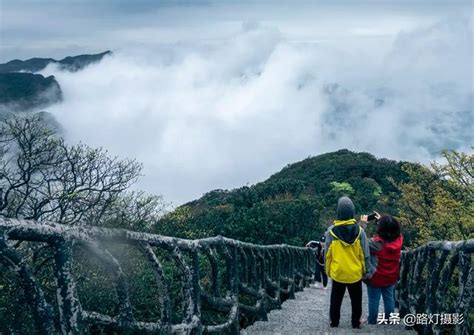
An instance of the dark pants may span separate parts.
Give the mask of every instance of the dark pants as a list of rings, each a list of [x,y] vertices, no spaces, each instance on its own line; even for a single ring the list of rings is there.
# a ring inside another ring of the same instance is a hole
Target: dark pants
[[[324,287],[326,287],[327,286],[328,278],[325,272],[324,266],[319,265],[321,264],[316,263],[315,276],[315,278],[314,276],[316,282],[322,282]]]
[[[353,327],[360,327],[360,320],[362,312],[362,283],[361,281],[351,284],[347,284],[338,282],[333,280],[332,287],[330,302],[330,313],[331,327],[336,327],[339,325],[340,315],[340,310],[346,288],[348,289],[351,301],[352,313],[351,322]]]

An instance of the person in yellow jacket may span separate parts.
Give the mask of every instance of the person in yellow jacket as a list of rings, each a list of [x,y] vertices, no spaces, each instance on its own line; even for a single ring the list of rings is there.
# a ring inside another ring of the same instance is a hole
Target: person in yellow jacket
[[[346,288],[347,288],[350,296],[352,311],[351,322],[353,328],[360,328],[360,320],[362,312],[362,279],[369,277],[374,271],[370,262],[370,257],[369,244],[364,229],[355,221],[355,208],[353,203],[349,197],[342,197],[338,199],[337,212],[337,218],[332,226],[329,227],[325,234],[326,245],[325,246],[325,269],[327,274],[332,280],[332,287],[330,301],[330,323],[331,327],[338,327],[340,319],[340,310]]]

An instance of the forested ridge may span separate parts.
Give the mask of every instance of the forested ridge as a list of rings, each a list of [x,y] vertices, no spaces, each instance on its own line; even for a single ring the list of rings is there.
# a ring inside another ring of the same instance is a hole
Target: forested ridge
[[[402,163],[384,159],[378,159],[367,153],[357,153],[346,150],[341,150],[336,152],[320,155],[289,165],[265,181],[249,187],[245,186],[234,190],[215,190],[206,194],[201,198],[183,205],[167,215],[161,221],[167,233],[174,230],[174,234],[185,237],[201,237],[218,234],[242,240],[267,244],[282,243],[301,245],[306,241],[317,238],[325,231],[333,216],[337,198],[342,195],[348,195],[352,197],[356,205],[358,213],[366,213],[375,208],[385,212],[395,213],[397,208],[394,202],[399,193],[392,181],[399,182],[406,180],[408,175],[402,170]]]
[[[250,242],[269,244],[274,243],[284,243],[302,245],[309,240],[319,238],[334,219],[335,208],[338,197],[348,194],[355,203],[357,215],[369,213],[374,210],[398,216],[404,226],[407,245],[415,245],[428,237],[445,238],[463,238],[472,233],[472,206],[469,202],[472,197],[472,156],[449,151],[443,154],[458,172],[471,179],[461,183],[452,178],[447,178],[442,166],[425,167],[419,164],[377,158],[368,153],[356,153],[345,149],[313,157],[289,165],[263,182],[231,190],[214,190],[200,198],[179,207],[161,219],[156,231],[189,238],[196,238],[218,234]],[[374,231],[373,225],[368,227],[369,233]],[[448,201],[447,207],[440,204]],[[464,223],[457,223],[461,217]],[[440,217],[432,217],[439,213]]]
[[[71,71],[78,71],[89,65],[100,61],[105,56],[112,54],[112,51],[106,51],[98,54],[88,54],[66,57],[60,60],[56,60],[51,58],[33,58],[26,60],[21,60],[17,59],[9,61],[10,62],[0,64],[0,73],[23,72],[36,72],[41,70],[51,64],[57,64],[61,69]]]

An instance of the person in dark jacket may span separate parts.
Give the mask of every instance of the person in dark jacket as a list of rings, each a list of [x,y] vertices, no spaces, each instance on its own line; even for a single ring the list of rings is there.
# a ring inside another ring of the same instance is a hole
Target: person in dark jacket
[[[307,246],[316,250],[315,269],[315,274],[314,278],[316,283],[314,287],[321,289],[326,289],[328,280],[328,278],[325,272],[324,265],[324,260],[325,236],[321,236],[320,241],[311,241],[306,244],[306,248]]]
[[[380,297],[383,296],[384,312],[387,319],[394,311],[395,305],[394,289],[399,277],[401,250],[403,242],[403,237],[400,230],[400,226],[397,220],[388,215],[379,216],[377,212],[377,234],[370,240],[369,245],[371,257],[370,258],[371,265],[377,270],[366,280],[368,297],[368,324],[377,324]]]

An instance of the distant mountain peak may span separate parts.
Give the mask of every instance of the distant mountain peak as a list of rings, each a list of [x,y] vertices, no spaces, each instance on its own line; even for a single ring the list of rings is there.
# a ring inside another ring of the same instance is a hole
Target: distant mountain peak
[[[60,60],[56,60],[52,58],[32,58],[24,61],[16,59],[0,65],[0,73],[19,72],[37,72],[43,69],[50,64],[57,64],[61,69],[74,72],[81,70],[87,66],[94,63],[100,62],[104,57],[113,54],[108,50],[104,52],[96,54],[86,54],[66,57]]]

